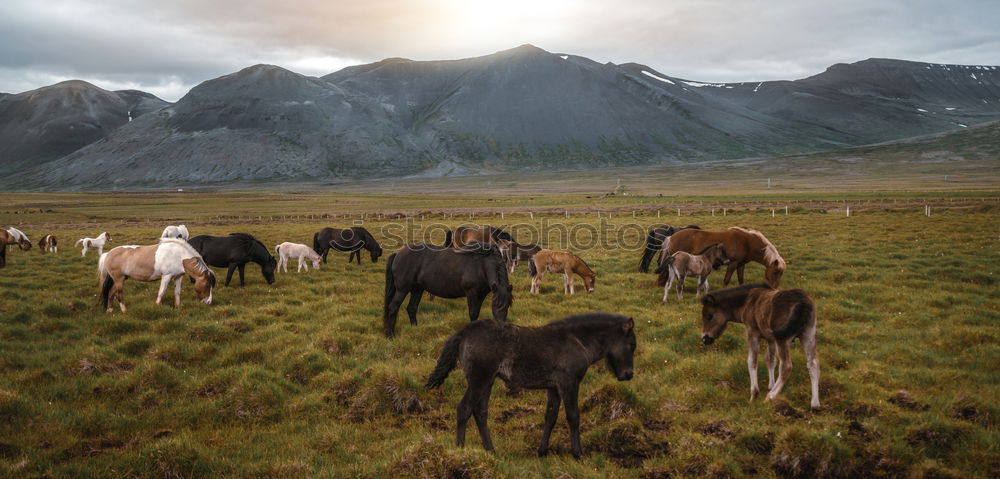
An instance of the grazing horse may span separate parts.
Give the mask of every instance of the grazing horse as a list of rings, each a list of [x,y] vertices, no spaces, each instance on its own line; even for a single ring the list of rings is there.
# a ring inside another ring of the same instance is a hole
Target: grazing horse
[[[798,336],[805,352],[811,384],[811,408],[819,408],[819,385],[820,373],[816,350],[816,336],[817,322],[814,303],[802,289],[778,290],[765,283],[757,283],[714,292],[702,297],[702,343],[709,345],[722,334],[729,321],[745,324],[748,344],[748,364],[751,386],[751,399],[755,398],[759,391],[757,376],[757,357],[761,337],[767,342],[768,393],[765,400],[772,400],[780,393],[791,371],[790,346],[793,339]],[[774,376],[775,362],[775,351],[780,359],[780,369],[776,381]]]
[[[580,276],[588,293],[592,293],[595,289],[596,273],[584,261],[574,254],[568,251],[541,249],[533,257],[529,265],[529,271],[532,278],[531,285],[531,293],[540,293],[540,282],[545,272],[564,273],[564,294],[574,294],[575,290],[573,278],[574,273]]]
[[[26,235],[16,228],[11,227],[7,229],[0,229],[0,269],[6,266],[6,255],[8,245],[17,244],[20,250],[25,251],[30,250],[31,244]]]
[[[98,267],[102,306],[109,312],[113,311],[112,301],[116,300],[122,312],[126,311],[123,299],[123,284],[125,279],[133,279],[141,281],[161,281],[156,301],[159,305],[171,280],[175,281],[175,306],[179,307],[181,286],[183,276],[188,274],[195,283],[194,287],[199,299],[206,304],[212,304],[212,290],[216,281],[215,275],[202,258],[190,245],[181,239],[164,238],[156,245],[140,246],[132,245],[116,247],[100,256]]]
[[[287,263],[290,257],[298,258],[298,268],[297,272],[301,272],[303,268],[308,272],[308,266],[307,261],[311,261],[314,269],[320,269],[320,265],[321,257],[311,248],[306,245],[288,242],[283,242],[275,247],[275,251],[279,258],[277,265],[277,271],[284,270],[287,274]]]
[[[568,317],[540,327],[525,327],[494,320],[477,321],[466,325],[446,341],[435,368],[425,386],[433,389],[441,385],[460,361],[467,381],[467,389],[457,408],[457,427],[456,442],[459,447],[464,447],[466,426],[470,416],[474,416],[484,448],[489,451],[494,450],[487,424],[488,405],[493,383],[498,376],[513,392],[522,389],[546,389],[548,398],[541,441],[537,451],[539,456],[547,455],[550,435],[557,419],[561,402],[565,405],[567,422],[569,426],[572,455],[579,459],[582,453],[580,443],[580,412],[578,404],[579,385],[591,365],[605,358],[607,367],[620,382],[633,378],[633,358],[636,347],[633,319],[621,315],[606,313],[588,313]]]
[[[448,247],[460,248],[474,241],[482,243],[495,244],[500,240],[513,241],[509,233],[500,228],[488,225],[483,225],[482,227],[460,226],[451,231],[447,231],[444,246]]]
[[[520,244],[513,241],[500,240],[499,245],[502,253],[505,258],[510,273],[513,273],[520,261],[530,261],[539,250],[540,252],[543,248],[535,244]]]
[[[653,257],[661,250],[664,239],[683,229],[701,229],[695,225],[689,225],[682,227],[677,227],[665,224],[652,227],[647,234],[646,245],[640,260],[639,271],[644,273],[648,273],[650,264]]]
[[[365,249],[369,251],[372,263],[376,262],[383,252],[382,248],[369,231],[362,227],[358,226],[347,229],[325,228],[314,234],[313,249],[317,254],[322,255],[323,262],[326,264],[329,250],[334,249],[341,252],[350,252],[349,263],[356,258],[359,265],[361,264],[361,257],[360,250]]]
[[[269,252],[268,248],[253,236],[245,233],[232,233],[228,236],[221,237],[206,235],[201,235],[191,238],[189,242],[211,267],[229,267],[225,283],[226,287],[230,284],[234,271],[239,269],[240,287],[245,286],[244,272],[247,262],[254,262],[260,265],[262,274],[268,284],[273,284],[275,280],[275,272],[277,261]]]
[[[98,254],[99,256],[103,254],[103,248],[106,243],[112,241],[111,237],[107,232],[103,232],[95,238],[81,238],[76,242],[75,247],[81,244],[83,245],[82,252],[82,256],[86,256],[88,249],[92,247],[98,249]]]
[[[492,292],[492,312],[497,319],[505,320],[512,301],[512,290],[503,259],[495,247],[474,241],[462,249],[443,248],[421,243],[412,244],[387,258],[383,324],[386,336],[390,338],[395,335],[395,325],[399,308],[408,293],[410,297],[406,310],[412,325],[416,325],[419,302],[424,291],[443,298],[455,298],[466,297],[470,321],[476,321],[486,296]]]
[[[787,264],[775,247],[764,235],[757,231],[736,227],[731,227],[722,231],[707,231],[695,229],[686,229],[675,233],[663,241],[661,256],[665,257],[679,251],[691,253],[698,251],[714,243],[722,243],[730,261],[722,284],[728,285],[734,271],[738,273],[739,284],[744,284],[744,266],[752,260],[765,266],[765,280],[773,287],[777,288]]]
[[[43,253],[58,253],[58,240],[56,236],[49,234],[44,236],[40,239],[38,244],[39,250]]]
[[[189,238],[189,234],[188,230],[185,225],[170,225],[165,228],[161,234],[161,238],[177,238],[184,239],[186,242]]]
[[[683,288],[686,276],[693,275],[699,278],[696,294],[707,294],[709,290],[708,277],[713,271],[728,263],[729,259],[721,243],[715,243],[706,247],[696,255],[680,251],[668,257],[656,271],[659,275],[657,284],[664,287],[663,303],[667,303],[669,291],[673,282],[677,280],[677,292],[678,300],[683,300]]]

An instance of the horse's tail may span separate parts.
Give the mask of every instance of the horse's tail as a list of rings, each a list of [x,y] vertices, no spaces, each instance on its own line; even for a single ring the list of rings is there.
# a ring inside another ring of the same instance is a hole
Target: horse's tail
[[[463,339],[461,330],[449,337],[445,343],[436,365],[433,371],[426,382],[426,388],[431,389],[441,386],[451,371],[456,367],[460,350],[462,339]]]
[[[657,279],[657,285],[663,287],[666,283],[669,278],[669,270],[675,259],[675,255],[670,255],[657,268],[654,272],[659,275]]]
[[[80,238],[82,239],[78,239],[74,246],[79,246],[84,240],[85,242],[85,238]]]
[[[814,307],[811,303],[805,302],[800,302],[793,310],[792,315],[788,322],[780,329],[773,332],[775,338],[779,340],[784,340],[797,335],[801,333],[815,313]]]
[[[654,255],[662,245],[662,240],[657,239],[655,230],[650,230],[647,235],[646,246],[643,252],[639,267],[639,272],[648,273],[650,263]]]
[[[320,233],[318,232],[314,234],[313,239],[313,250],[318,254],[322,254],[320,240],[319,241]]]
[[[534,257],[533,257],[528,261],[529,269],[529,275],[533,278],[538,275],[538,271],[537,266],[536,266]]]
[[[396,291],[394,279],[394,275],[392,270],[395,258],[398,253],[394,253],[388,256],[386,264],[385,281],[385,292],[383,312],[383,321],[384,325],[387,330],[387,336],[391,336],[392,332],[388,331],[389,325],[389,321],[388,314],[390,302],[395,295]]]
[[[445,248],[452,247],[453,232],[454,231],[450,230],[446,232],[446,235],[443,247],[444,246]]]
[[[276,255],[280,256],[280,244],[276,245],[274,250]]]
[[[110,291],[114,283],[113,279],[106,268],[106,257],[107,253],[103,253],[99,259],[98,267],[99,277],[99,283],[101,287],[101,302],[103,310],[108,308]]]

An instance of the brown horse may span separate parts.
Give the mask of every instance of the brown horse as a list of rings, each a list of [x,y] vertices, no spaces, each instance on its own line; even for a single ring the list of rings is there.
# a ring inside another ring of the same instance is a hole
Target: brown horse
[[[461,248],[473,241],[489,244],[496,244],[500,240],[513,241],[511,236],[500,228],[488,225],[483,225],[482,227],[464,226],[460,226],[451,231],[447,231],[444,246],[446,247]]]
[[[696,255],[680,251],[668,257],[656,271],[659,275],[657,284],[664,287],[663,303],[667,303],[670,288],[673,282],[677,280],[677,292],[678,300],[683,300],[683,287],[687,275],[697,276],[699,280],[696,294],[707,294],[709,290],[707,279],[711,272],[719,268],[730,261],[721,243],[715,243],[705,248]]]
[[[545,272],[564,273],[564,294],[575,294],[573,278],[574,273],[580,276],[583,280],[586,291],[591,294],[595,288],[596,274],[583,260],[573,253],[566,251],[542,249],[535,254],[529,264],[530,273],[532,278],[531,285],[531,293],[540,293],[540,282]]]
[[[25,234],[16,228],[11,227],[6,229],[0,229],[0,268],[5,267],[6,263],[6,258],[7,246],[10,245],[17,244],[19,249],[23,251],[30,250],[32,245]]]
[[[761,337],[767,342],[768,392],[765,400],[772,400],[780,393],[791,371],[790,344],[795,337],[799,338],[805,352],[811,383],[811,408],[819,408],[819,365],[816,353],[816,335],[817,323],[814,304],[809,296],[801,289],[777,290],[765,283],[757,283],[714,292],[702,297],[702,343],[709,345],[722,334],[729,321],[745,324],[749,351],[748,359],[751,387],[751,399],[755,398],[759,391],[757,376],[757,357]],[[774,376],[775,362],[775,352],[777,352],[781,367],[776,381]]]
[[[707,231],[696,229],[683,229],[664,239],[660,257],[660,265],[670,255],[679,251],[694,253],[714,243],[722,243],[726,253],[730,260],[724,279],[723,284],[728,285],[735,270],[738,275],[739,284],[744,284],[744,266],[751,261],[757,262],[765,266],[765,280],[773,287],[778,287],[782,275],[786,268],[786,263],[772,243],[761,232],[737,227],[731,227],[722,231]]]
[[[98,266],[102,305],[109,312],[113,311],[112,301],[116,300],[122,312],[126,311],[123,299],[123,284],[125,279],[133,279],[141,281],[161,281],[156,303],[160,304],[163,296],[171,280],[175,281],[175,305],[180,306],[180,292],[183,276],[189,275],[195,283],[195,291],[202,302],[208,304],[212,303],[212,291],[216,281],[214,273],[194,248],[182,239],[172,238],[161,238],[159,244],[144,246],[129,245],[117,247],[101,255]]]
[[[39,248],[42,253],[58,253],[58,241],[56,236],[50,234],[44,236],[40,239],[38,244]]]

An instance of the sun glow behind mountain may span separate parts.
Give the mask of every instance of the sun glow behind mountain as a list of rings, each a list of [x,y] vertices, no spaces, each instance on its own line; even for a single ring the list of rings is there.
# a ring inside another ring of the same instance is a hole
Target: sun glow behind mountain
[[[562,0],[542,1],[520,0],[512,0],[501,2],[486,0],[449,0],[450,25],[443,25],[445,34],[452,33],[454,40],[488,49],[497,49],[508,48],[510,44],[527,43],[543,44],[554,42],[563,35],[566,27],[571,24],[570,20],[580,15],[583,11],[581,2]]]

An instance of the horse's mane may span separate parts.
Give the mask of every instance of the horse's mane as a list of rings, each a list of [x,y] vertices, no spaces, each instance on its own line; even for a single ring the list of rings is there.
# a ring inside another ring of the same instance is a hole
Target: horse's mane
[[[581,258],[577,255],[574,254],[574,255],[590,273],[594,274],[594,272],[590,266]]]
[[[247,248],[253,247],[254,245],[258,245],[266,251],[270,251],[263,243],[257,239],[252,235],[244,233],[230,233],[229,236],[239,239],[244,243]]]
[[[785,262],[778,252],[776,248],[771,241],[766,238],[762,233],[756,230],[743,228],[735,226],[728,229],[732,230],[736,230],[758,238],[764,245],[763,250],[763,260],[764,264],[769,264],[775,261],[777,261],[784,265]]]
[[[502,240],[513,241],[513,239],[509,233],[498,227],[488,226],[490,230],[490,234],[494,239],[498,240]]]
[[[159,244],[173,244],[183,249],[189,256],[197,259],[197,267],[201,273],[207,273],[214,277],[214,272],[207,264],[199,253],[186,241],[180,238],[159,238]],[[213,281],[212,279],[214,286],[214,278]]]

